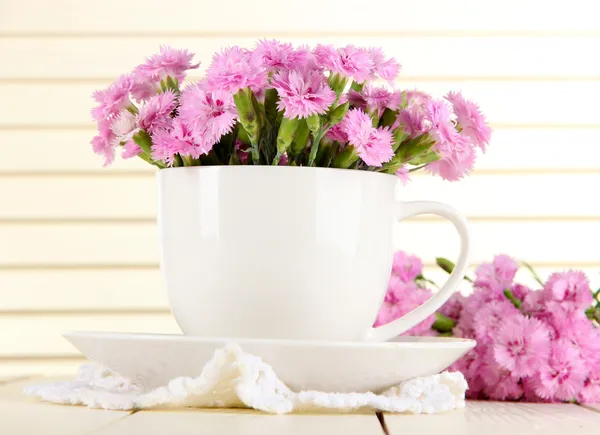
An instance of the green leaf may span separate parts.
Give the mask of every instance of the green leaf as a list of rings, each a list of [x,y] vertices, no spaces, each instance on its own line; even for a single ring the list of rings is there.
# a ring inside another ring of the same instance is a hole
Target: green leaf
[[[351,85],[351,89],[355,91],[360,93],[363,89],[365,84],[365,82],[361,83],[356,83],[358,82],[353,81]]]
[[[169,76],[168,76],[166,80],[166,88],[172,90],[173,92],[177,94],[179,93],[179,89],[178,82],[176,78],[175,79]]]
[[[383,113],[380,120],[379,125],[379,126],[384,127],[390,127],[390,129],[395,122],[397,117],[397,112],[388,108],[386,108]]]
[[[148,132],[144,130],[140,130],[134,134],[132,138],[135,143],[141,148],[143,152],[150,156],[153,154],[151,149],[152,145],[152,141],[151,137]]]
[[[332,111],[330,113],[328,117],[328,123],[330,127],[337,124],[343,120],[347,113],[349,109],[349,102],[345,103],[337,107]]]
[[[296,133],[291,145],[290,149],[292,156],[298,156],[304,152],[307,146],[310,133],[310,130],[307,123],[305,119],[301,119],[299,124],[297,128]]]
[[[426,165],[440,159],[440,157],[434,150],[430,149],[429,151],[423,154],[417,156],[412,159],[408,162],[409,164],[417,166],[422,165]]]
[[[291,145],[296,135],[296,133],[300,124],[300,119],[298,118],[289,119],[284,117],[281,123],[278,133],[276,141],[277,147],[277,155],[273,163],[275,165],[279,163],[279,159],[283,154],[287,152]]]
[[[315,135],[318,133],[321,128],[321,121],[319,115],[315,114],[307,118],[306,119],[307,124],[311,132]]]
[[[272,126],[276,124],[277,118],[278,113],[277,104],[279,100],[279,96],[277,92],[274,88],[270,88],[265,91],[265,100],[264,104],[266,116],[266,118],[271,122]]]
[[[420,155],[428,153],[435,142],[431,139],[427,133],[421,135],[402,143],[399,147],[396,155],[400,157],[403,163],[407,163],[411,161],[416,157]]]
[[[358,154],[356,148],[348,143],[342,150],[335,158],[333,166],[337,168],[347,169],[358,160]]]
[[[401,126],[393,130],[392,134],[393,134],[394,141],[393,146],[394,153],[397,153],[396,152],[402,143],[404,141],[408,138],[408,134],[406,133],[405,132],[403,126]]]

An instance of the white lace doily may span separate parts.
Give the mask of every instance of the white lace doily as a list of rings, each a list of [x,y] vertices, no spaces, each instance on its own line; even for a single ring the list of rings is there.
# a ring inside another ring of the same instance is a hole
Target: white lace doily
[[[77,378],[72,381],[29,386],[24,393],[50,402],[116,410],[188,407],[206,408],[215,407],[247,407],[271,413],[281,413],[332,410],[346,412],[369,409],[392,412],[427,413],[444,412],[465,407],[465,393],[468,386],[462,374],[446,372],[436,375],[406,381],[380,394],[366,393],[332,393],[313,391],[293,392],[279,379],[270,366],[257,357],[244,352],[238,345],[231,344],[215,352],[214,357],[200,370],[200,375],[195,378],[182,377],[171,380],[168,385],[151,390],[146,390],[128,380],[106,369],[92,365],[81,366]]]

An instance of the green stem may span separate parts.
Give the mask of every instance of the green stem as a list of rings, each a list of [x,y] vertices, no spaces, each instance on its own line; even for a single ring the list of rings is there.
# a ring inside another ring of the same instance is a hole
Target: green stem
[[[532,266],[525,262],[522,262],[522,265],[529,270],[529,271],[537,282],[542,286],[544,286],[544,283],[536,272],[533,268]]]
[[[426,167],[427,165],[428,164],[423,164],[423,165],[415,167],[416,168],[412,168],[408,171],[411,173],[417,171]]]
[[[320,128],[317,134],[313,135],[314,140],[310,151],[308,163],[308,166],[313,166],[316,158],[319,147],[320,142],[327,130]]]
[[[504,294],[513,304],[517,309],[520,309],[522,302],[522,301],[517,298],[513,295],[512,291],[507,289],[508,290],[504,290]]]

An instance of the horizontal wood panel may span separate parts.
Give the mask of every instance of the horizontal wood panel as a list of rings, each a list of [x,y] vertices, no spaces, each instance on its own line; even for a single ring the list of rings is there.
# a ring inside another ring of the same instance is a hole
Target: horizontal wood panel
[[[467,97],[478,102],[492,124],[513,124],[520,125],[543,124],[574,125],[599,125],[595,101],[600,98],[600,82],[591,83],[578,81],[516,82],[476,82],[472,81],[432,82],[404,81],[402,86],[411,89],[415,87],[441,97],[451,90],[462,90]],[[90,110],[93,104],[91,94],[95,89],[103,87],[105,83],[91,84],[86,83],[68,84],[12,84],[0,83],[0,93],[6,101],[11,101],[10,105],[0,105],[0,127],[51,126],[61,125],[68,126],[86,126],[91,124]],[[578,110],[557,110],[558,105],[567,103]]]
[[[493,132],[491,144],[486,154],[477,161],[477,169],[509,170],[550,169],[567,170],[600,168],[600,128],[582,129],[514,129],[498,128]],[[114,164],[107,168],[102,167],[103,159],[92,152],[89,143],[95,131],[91,127],[88,129],[42,130],[0,130],[0,146],[3,145],[3,157],[0,161],[0,173],[70,172],[93,171],[103,173],[107,171],[139,171],[154,172],[153,168],[140,159],[116,159]]]
[[[24,358],[4,360],[0,357],[0,376],[26,377],[35,375],[54,376],[64,376],[73,377],[76,375],[79,365],[86,363],[88,361],[83,357],[75,357],[62,359],[52,358]]]
[[[441,77],[504,77],[511,79],[522,77],[549,78],[600,78],[600,63],[594,56],[589,56],[600,44],[600,37],[468,37],[341,37],[329,36],[316,38],[284,38],[296,45],[307,44],[314,47],[317,43],[331,43],[339,47],[350,43],[360,46],[381,46],[387,55],[396,57],[402,65],[401,77],[430,77],[435,79]],[[213,53],[224,47],[235,45],[251,48],[259,38],[247,37],[170,37],[129,38],[65,38],[0,38],[0,58],[7,59],[20,58],[20,62],[4,62],[0,67],[0,79],[83,79],[96,78],[103,79],[116,77],[129,71],[146,56],[158,51],[158,46],[166,44],[179,48],[186,48],[196,54],[195,60],[201,62],[201,70],[190,73],[195,77],[209,64]],[[477,53],[477,55],[461,55],[457,62],[457,54]],[[433,57],[424,53],[437,53]]]
[[[66,270],[0,271],[0,313],[19,311],[57,311],[76,310],[99,311],[126,311],[167,309],[167,299],[159,269],[157,267],[152,269],[134,270]]]
[[[474,175],[459,183],[450,183],[428,174],[417,175],[407,186],[398,185],[398,198],[404,200],[438,200],[451,204],[470,217],[534,217],[539,216],[600,217],[600,202],[589,200],[586,187],[600,185],[600,168],[597,173],[572,174]],[[0,219],[124,219],[155,219],[157,208],[157,196],[156,181],[152,174],[139,177],[104,177],[98,176],[76,177],[63,176],[49,177],[0,177],[0,190],[3,194],[3,200],[0,206]]]
[[[0,336],[0,359],[4,356],[70,355],[78,355],[79,353],[73,346],[62,337],[61,332],[75,330],[92,330],[122,332],[159,333],[182,333],[170,313],[162,314],[120,315],[93,315],[41,317],[33,315],[26,315],[15,317],[0,316],[0,328],[3,332]]]
[[[214,9],[215,4],[207,0],[182,0],[177,3],[177,8],[168,8],[159,0],[84,2],[69,0],[46,2],[42,0],[0,3],[0,28],[3,34],[124,34],[201,33],[205,32],[237,34],[251,32],[257,34],[268,32],[332,33],[339,32],[353,33],[372,32],[379,33],[408,31],[429,32],[452,31],[466,32],[471,31],[521,31],[530,33],[536,31],[597,31],[597,22],[590,2],[585,0],[572,0],[567,7],[548,7],[548,2],[541,0],[520,1],[511,0],[495,3],[467,0],[449,2],[444,0],[430,0],[408,3],[386,0],[378,2],[376,7],[366,7],[362,0],[339,0],[333,1],[305,0],[301,7],[283,8],[280,0],[263,0],[252,2],[233,0],[227,3],[228,10],[236,13],[206,13]]]
[[[92,266],[98,264],[130,266],[158,264],[158,236],[155,225],[151,223],[137,224],[114,224],[108,225],[90,224],[46,225],[32,224],[28,225],[6,224],[0,226],[0,265],[2,269],[45,265]],[[496,252],[508,252],[515,257],[534,263],[558,263],[581,264],[598,262],[597,241],[600,230],[600,220],[589,220],[576,223],[556,221],[476,221],[471,223],[472,239],[472,262],[488,261]],[[437,256],[455,257],[458,249],[458,238],[450,224],[444,221],[409,221],[396,226],[395,247],[423,256],[425,261],[431,261]],[[558,247],[550,250],[549,246]]]
[[[42,316],[50,316],[57,313],[85,314],[82,312],[112,314],[141,312],[146,313],[168,312],[167,296],[158,267],[146,270],[69,270],[65,271],[47,270],[21,271],[23,270],[0,271],[0,315],[18,315],[38,313]],[[424,270],[424,275],[439,285],[445,282],[448,275],[436,266],[427,266]],[[573,267],[584,271],[590,280],[593,289],[600,288],[600,262],[597,268]],[[516,282],[535,288],[539,287],[528,270],[522,268],[517,275]],[[536,271],[543,280],[547,279],[551,274],[568,268],[558,265],[554,267],[536,267]],[[466,282],[459,287],[462,292],[469,293],[471,288]],[[473,266],[469,274],[473,276]]]

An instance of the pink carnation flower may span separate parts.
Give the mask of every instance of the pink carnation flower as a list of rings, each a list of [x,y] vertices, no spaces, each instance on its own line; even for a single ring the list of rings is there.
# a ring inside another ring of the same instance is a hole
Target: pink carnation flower
[[[134,75],[138,82],[144,82],[149,80],[154,81],[164,80],[168,77],[176,78],[180,83],[185,77],[186,71],[190,69],[194,69],[199,67],[199,63],[195,64],[191,63],[194,54],[186,50],[175,49],[168,46],[160,46],[160,52],[147,58],[145,63],[138,66],[134,69]]]
[[[350,90],[347,95],[349,100],[353,107],[359,108],[370,113],[376,113],[379,117],[390,103],[392,95],[388,90],[383,87],[374,87],[368,82],[360,93],[353,90]]]
[[[132,158],[138,156],[142,151],[140,147],[132,140],[128,140],[124,146],[124,149],[122,155],[123,158],[126,159]]]
[[[448,157],[444,157],[427,165],[426,170],[431,173],[438,175],[445,180],[450,181],[458,181],[472,172],[476,158],[475,154],[472,154],[460,160],[452,156]]]
[[[197,85],[188,86],[182,93],[181,98],[181,105],[179,109],[180,118],[183,123],[189,125],[198,133],[202,133],[206,138],[206,142],[211,142],[211,145],[219,141],[222,136],[232,131],[238,116],[237,109],[234,103],[232,95],[226,92],[217,90],[212,92],[203,89]]]
[[[109,119],[119,114],[120,111],[132,103],[129,97],[133,84],[131,77],[125,75],[120,77],[106,89],[102,90],[98,90],[93,93],[93,98],[99,104],[92,109],[92,117],[95,121],[99,121]]]
[[[369,49],[369,51],[373,64],[374,70],[371,78],[375,78],[375,74],[380,75],[378,76],[387,81],[392,86],[394,81],[398,75],[400,68],[400,66],[394,58],[386,59],[382,49],[378,47],[373,47]]]
[[[429,131],[429,127],[426,123],[425,114],[422,108],[416,105],[409,105],[408,107],[399,111],[396,121],[392,128],[394,129],[402,125],[404,132],[412,138],[419,136]]]
[[[600,370],[595,372],[591,372],[585,382],[583,388],[578,395],[577,400],[581,403],[600,403]]]
[[[511,302],[506,299],[499,301],[492,301],[474,313],[473,323],[475,328],[475,336],[477,340],[484,344],[488,344],[494,340],[500,329],[505,323],[514,322],[523,317]]]
[[[383,163],[388,161],[393,157],[394,153],[392,148],[393,138],[391,131],[387,128],[381,128],[375,129],[372,125],[371,119],[366,113],[359,109],[351,109],[346,116],[343,127],[348,137],[349,142],[355,146],[361,159],[368,165],[372,166],[381,167]]]
[[[410,180],[409,169],[405,165],[401,165],[396,171],[395,174],[403,185],[406,186]]]
[[[327,137],[343,145],[348,142],[348,137],[344,130],[342,123],[338,123],[330,128],[326,134],[326,138]]]
[[[494,258],[492,263],[484,263],[477,267],[475,272],[476,276],[474,286],[492,291],[497,293],[511,288],[519,266],[517,262],[508,256],[504,255],[497,255]]]
[[[381,167],[383,163],[390,161],[394,155],[392,146],[393,142],[393,136],[391,130],[386,127],[381,127],[372,131],[368,141],[364,146],[358,148],[358,152],[361,159],[369,166]]]
[[[549,308],[550,314],[547,318],[547,322],[553,327],[557,338],[562,338],[569,341],[579,350],[580,356],[591,371],[600,370],[600,328],[596,327],[586,316],[583,310],[579,311],[564,310],[560,305],[551,305]]]
[[[467,100],[463,97],[461,93],[453,92],[449,92],[445,98],[452,104],[454,112],[457,118],[458,125],[461,129],[463,134],[470,138],[472,142],[484,151],[491,138],[491,129],[487,124],[484,116],[480,110],[477,104]]]
[[[421,259],[416,256],[409,255],[402,251],[397,251],[394,256],[392,269],[392,273],[399,277],[402,281],[406,283],[414,281],[417,276],[421,275],[423,267]]]
[[[144,106],[141,107],[139,111],[138,122],[139,127],[151,133],[151,134],[159,130],[170,128],[172,121],[171,114],[176,106],[176,95],[171,91],[167,91],[148,99]]]
[[[415,282],[403,282],[400,280],[390,281],[388,289],[388,294],[393,293],[389,296],[386,295],[386,299],[381,308],[374,325],[376,327],[383,325],[403,316],[428,300],[433,293],[429,290],[418,287]],[[431,315],[423,321],[402,335],[414,335],[418,336],[427,335],[432,335],[431,327],[435,320],[435,315]]]
[[[297,71],[293,70],[289,70],[280,72],[273,77],[271,84],[277,91],[280,98],[278,105],[279,110],[284,110],[284,116],[291,119],[296,117],[305,118],[317,114],[324,114],[335,100],[335,93],[327,84],[323,76],[320,72],[312,70]]]
[[[576,398],[578,392],[582,390],[588,372],[585,366],[584,361],[580,358],[578,350],[570,343],[563,339],[551,343],[550,357],[548,363],[540,368],[538,372],[533,376],[532,381],[537,395],[544,399],[566,401]]]
[[[518,400],[523,394],[523,390],[518,377],[513,377],[510,372],[492,364],[485,364],[480,367],[479,374],[485,384],[484,392],[486,396],[493,400]]]
[[[92,148],[95,153],[104,156],[104,166],[107,166],[114,161],[115,150],[115,136],[111,128],[110,122],[101,118],[98,122],[98,134],[91,141]]]
[[[593,303],[593,298],[587,277],[584,272],[571,270],[566,272],[552,274],[546,283],[543,292],[549,305],[556,304],[567,310],[577,310],[587,308]]]
[[[533,375],[547,361],[549,354],[550,337],[547,328],[537,319],[518,316],[504,324],[498,331],[494,339],[493,350],[494,359],[500,366],[509,371],[516,377],[521,377]]]
[[[289,43],[284,43],[274,40],[260,40],[252,54],[271,71],[277,72],[282,69],[300,69],[306,66],[310,55],[310,49],[303,47],[296,49]]]
[[[213,55],[212,63],[207,70],[207,85],[209,90],[223,90],[233,94],[244,88],[249,87],[254,90],[261,90],[266,86],[267,80],[267,73],[260,59],[251,52],[243,49],[237,46],[234,46]]]
[[[457,322],[460,319],[466,299],[461,293],[455,292],[445,304],[440,308],[439,312],[440,312],[447,317]]]
[[[362,83],[370,77],[374,68],[374,63],[370,53],[367,50],[350,45],[337,49],[330,45],[326,45],[318,44],[313,52],[318,65],[342,76],[351,78],[358,83]]]
[[[163,161],[170,166],[173,164],[175,155],[186,156],[191,156],[196,159],[202,154],[206,154],[210,151],[211,147],[207,146],[199,136],[188,126],[184,124],[178,119],[173,122],[172,130],[159,130],[153,136],[152,156],[154,160]]]

